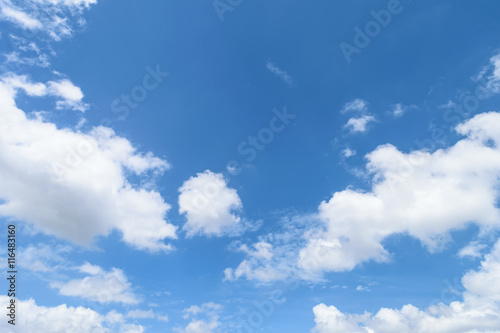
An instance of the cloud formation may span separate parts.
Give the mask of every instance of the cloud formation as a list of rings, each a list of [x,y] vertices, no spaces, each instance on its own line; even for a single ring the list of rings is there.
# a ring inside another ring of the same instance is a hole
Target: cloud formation
[[[481,332],[496,333],[500,332],[500,288],[498,282],[500,278],[500,242],[497,242],[490,254],[486,256],[477,270],[466,273],[461,280],[465,289],[462,302],[456,301],[448,305],[441,303],[424,310],[419,309],[412,305],[405,305],[400,310],[383,308],[373,315],[368,313],[361,315],[344,314],[334,306],[318,305],[313,308],[316,325],[312,332],[319,333],[342,333],[346,332],[359,333],[381,332],[388,333],[464,333]]]
[[[288,223],[287,229],[261,237],[260,241],[269,243],[268,249],[272,255],[259,257],[255,256],[257,245],[247,246],[247,256],[236,269],[226,268],[226,280],[242,278],[266,282],[291,277],[312,280],[321,279],[323,273],[349,271],[366,261],[385,262],[391,260],[391,255],[382,244],[387,237],[397,234],[407,234],[419,240],[431,252],[439,251],[446,246],[450,231],[462,229],[472,223],[476,224],[483,232],[500,227],[500,212],[496,205],[499,196],[500,168],[500,112],[489,112],[480,114],[456,127],[456,131],[465,137],[449,148],[433,151],[419,150],[406,153],[389,144],[379,146],[366,156],[367,161],[366,170],[371,177],[372,187],[370,191],[357,190],[351,187],[333,194],[331,198],[319,204],[317,213],[302,218],[308,222],[298,224]]]
[[[96,236],[106,236],[113,228],[121,231],[125,242],[137,248],[152,251],[169,250],[172,246],[163,243],[164,238],[176,238],[176,227],[165,221],[165,216],[170,207],[156,191],[131,185],[127,179],[127,173],[132,173],[142,178],[147,177],[149,173],[161,173],[169,167],[168,163],[148,153],[144,154],[138,153],[129,141],[116,135],[110,128],[96,127],[87,133],[67,128],[58,128],[53,124],[38,118],[34,120],[17,107],[15,99],[23,92],[30,98],[51,94],[71,103],[78,100],[82,96],[77,88],[68,81],[59,81],[48,85],[30,82],[27,77],[9,74],[0,79],[0,102],[3,106],[0,112],[0,197],[4,202],[0,204],[0,215],[33,224],[37,229],[45,233],[69,240],[80,245],[89,245]]]
[[[90,274],[82,279],[74,279],[64,283],[56,282],[52,283],[50,287],[59,289],[59,295],[79,297],[102,303],[117,302],[125,304],[135,304],[139,303],[139,298],[131,291],[131,284],[127,279],[123,271],[117,268],[113,268],[107,272],[100,267],[86,263],[79,267],[80,272]]]
[[[186,222],[183,228],[189,237],[199,234],[210,236],[220,236],[229,234],[233,234],[241,230],[242,224],[241,217],[234,213],[242,209],[242,204],[236,190],[228,187],[222,174],[214,173],[209,170],[197,174],[186,181],[183,184],[179,189],[179,213],[186,215]]]

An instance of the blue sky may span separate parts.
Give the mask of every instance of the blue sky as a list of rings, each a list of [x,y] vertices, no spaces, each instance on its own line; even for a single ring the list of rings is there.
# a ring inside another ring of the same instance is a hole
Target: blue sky
[[[2,319],[0,326],[6,332],[163,332],[192,333],[251,332],[499,332],[500,322],[500,244],[498,240],[500,167],[500,46],[497,2],[383,0],[379,1],[248,1],[242,0],[198,1],[0,0],[0,219],[5,234],[10,223],[16,225],[18,248],[18,321],[15,328]],[[5,282],[6,260],[0,265]],[[10,300],[3,292],[1,304]]]

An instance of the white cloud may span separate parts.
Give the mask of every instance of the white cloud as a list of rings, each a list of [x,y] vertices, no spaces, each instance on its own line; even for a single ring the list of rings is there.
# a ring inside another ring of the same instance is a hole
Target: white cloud
[[[408,111],[408,110],[418,108],[414,105],[412,105],[408,106],[401,103],[396,104],[391,106],[390,114],[394,117],[400,117]]]
[[[137,310],[132,310],[128,312],[126,316],[129,318],[140,319],[156,318],[154,317],[156,316],[155,313],[151,309],[147,311],[143,310],[135,309]]]
[[[206,170],[206,172],[200,173],[186,181],[184,183],[179,190],[179,214],[185,214],[187,220],[183,228],[189,236],[200,234],[212,236],[221,236],[225,234],[231,234],[241,230],[242,224],[241,218],[232,212],[242,210],[242,204],[236,190],[228,187],[222,175]]]
[[[72,35],[74,24],[81,25],[84,21],[81,17],[83,10],[89,8],[91,4],[96,4],[98,0],[34,0],[22,1],[0,0],[0,20],[11,22],[20,28],[35,31],[37,34],[41,32],[47,35],[52,39],[57,41]]]
[[[309,245],[300,252],[299,265],[305,269],[335,271],[351,270],[357,265],[367,260],[384,261],[389,260],[389,253],[382,247],[382,242],[387,236],[398,233],[406,233],[418,239],[432,251],[438,250],[444,245],[450,230],[463,228],[471,221],[484,228],[499,227],[500,213],[495,204],[498,192],[500,169],[500,150],[498,146],[492,147],[487,143],[488,139],[494,140],[496,144],[500,143],[500,113],[491,112],[479,115],[457,127],[457,132],[468,136],[446,150],[439,150],[433,153],[416,151],[406,154],[399,151],[392,145],[384,145],[367,155],[368,163],[367,168],[373,176],[373,185],[371,193],[348,189],[335,193],[329,201],[322,202],[319,208],[319,218],[324,222],[325,230],[309,238]]]
[[[163,243],[164,238],[176,238],[176,227],[163,220],[170,207],[156,191],[130,185],[125,174],[130,171],[142,178],[147,177],[149,172],[161,173],[169,167],[168,163],[151,155],[137,153],[129,141],[117,136],[110,128],[98,127],[86,133],[69,129],[58,129],[54,124],[38,119],[28,119],[25,113],[16,106],[15,98],[20,89],[30,96],[43,96],[47,89],[43,83],[31,83],[26,77],[9,75],[0,81],[0,102],[3,106],[0,112],[0,198],[6,202],[0,204],[0,215],[31,223],[43,232],[67,239],[81,245],[89,245],[95,236],[106,235],[114,228],[122,232],[124,241],[137,248],[153,251],[168,250],[172,247]],[[67,97],[79,97],[75,89],[63,90],[59,92]]]
[[[54,96],[61,97],[62,100],[57,101],[57,109],[63,109],[67,108],[76,110],[84,112],[89,106],[80,102],[83,98],[83,94],[80,88],[76,86],[70,81],[66,79],[56,81],[49,81],[47,84],[47,90],[49,94]]]
[[[135,304],[139,303],[139,299],[134,294],[131,289],[131,284],[127,279],[122,270],[113,267],[109,272],[104,271],[100,266],[92,266],[88,262],[79,268],[79,271],[92,274],[82,279],[74,279],[65,283],[53,282],[50,287],[59,289],[60,295],[80,297],[101,303],[120,302],[126,304]]]
[[[37,19],[32,17],[26,13],[20,8],[14,5],[11,1],[7,0],[2,0],[0,3],[0,17],[4,20],[10,21],[24,28],[29,29],[39,29],[43,27],[43,24]]]
[[[371,115],[362,115],[364,116],[350,118],[344,127],[348,129],[353,133],[362,133],[367,131],[367,128],[368,124],[375,121],[375,118]]]
[[[183,310],[184,314],[183,319],[187,319],[191,316],[195,316],[201,314],[215,315],[217,311],[219,311],[222,307],[221,305],[213,302],[209,302],[207,303],[203,303],[201,306],[195,305],[192,306]]]
[[[365,156],[368,162],[366,168],[372,180],[372,187],[370,191],[357,190],[351,187],[333,194],[332,199],[321,202],[317,213],[304,218],[308,222],[301,225],[291,224],[282,233],[271,233],[259,239],[272,245],[272,259],[256,258],[249,253],[236,269],[227,268],[225,272],[226,281],[242,278],[264,282],[291,277],[317,281],[326,272],[348,271],[367,261],[386,262],[392,257],[382,244],[387,237],[396,234],[407,234],[418,239],[432,252],[442,250],[449,239],[449,232],[464,228],[471,223],[477,224],[483,232],[500,227],[500,211],[496,206],[500,181],[500,113],[490,112],[478,115],[455,128],[457,132],[465,137],[449,148],[430,152],[422,150],[404,153],[389,145],[380,146]]]
[[[266,64],[266,68],[272,73],[281,78],[284,82],[290,86],[294,86],[294,81],[292,77],[285,71],[281,69],[273,63],[269,61]]]
[[[40,83],[32,83],[26,75],[15,75],[11,73],[6,73],[1,79],[14,95],[16,90],[24,90],[29,96],[52,96],[57,98],[56,105],[57,109],[72,109],[84,112],[88,107],[88,105],[82,102],[84,96],[80,88],[76,86],[68,79],[64,79],[57,81],[50,81],[46,84]]]
[[[364,286],[360,285],[359,284],[356,288],[356,291],[362,291],[369,292],[371,291],[369,287]]]
[[[500,278],[500,240],[490,254],[486,256],[479,269],[465,274],[462,280],[465,289],[462,302],[453,302],[449,305],[441,304],[432,306],[425,310],[421,310],[412,305],[405,305],[401,310],[382,308],[374,315],[367,313],[359,315],[344,314],[335,307],[322,304],[316,305],[313,309],[316,325],[312,332],[321,333],[341,333],[348,332],[373,333],[377,332],[392,333],[468,333],[481,332],[496,333],[500,332],[500,286],[497,282]]]
[[[205,303],[200,306],[195,305],[183,310],[185,314],[183,319],[187,319],[190,317],[196,317],[202,315],[208,317],[204,319],[193,318],[189,324],[183,329],[177,330],[181,333],[213,333],[220,325],[218,318],[217,312],[221,309],[221,305],[213,302],[208,302],[210,303]]]
[[[121,315],[113,311],[104,316],[91,309],[82,307],[69,307],[64,304],[54,307],[46,307],[37,305],[33,299],[24,301],[17,298],[18,314],[20,314],[16,319],[15,331],[13,326],[7,323],[7,320],[0,321],[0,331],[10,333],[19,332],[56,333],[63,333],[67,332],[78,333],[86,333],[90,332],[97,333],[107,333],[116,332],[115,328],[115,324],[119,325],[120,332],[125,332],[132,333],[127,324],[123,323],[123,319]],[[8,296],[0,296],[0,305],[5,309],[10,300]],[[142,326],[134,325],[137,330]],[[143,330],[135,332],[142,332]]]
[[[348,158],[356,155],[356,151],[351,149],[348,147],[343,150],[342,151],[342,155],[344,158]]]
[[[299,250],[306,245],[304,237],[312,231],[318,220],[309,216],[302,216],[281,212],[278,224],[283,228],[281,232],[270,233],[264,236],[259,237],[259,241],[249,246],[238,242],[232,244],[228,249],[238,252],[242,252],[246,254],[246,258],[235,268],[226,268],[224,272],[225,276],[224,281],[233,281],[243,278],[260,283],[267,283],[292,278],[296,278],[310,280],[320,280],[320,275],[300,270],[297,266],[297,261]]]
[[[495,94],[500,93],[500,53],[490,58],[490,62],[489,65],[484,67],[480,72],[474,79],[476,81],[480,81],[481,85],[479,88],[479,92],[481,93],[481,97],[489,97]]]
[[[220,326],[220,324],[217,319],[218,318],[214,318],[210,321],[200,320],[194,320],[189,323],[183,331],[185,333],[210,333],[214,332],[214,330]]]
[[[24,248],[20,248],[18,263],[20,267],[24,269],[42,273],[53,272],[60,268],[65,266],[66,261],[61,255],[71,251],[71,247],[58,245],[55,246],[41,243],[37,244],[31,244]]]
[[[156,313],[152,310],[150,309],[146,311],[147,310],[134,309],[136,310],[130,310],[126,315],[127,318],[138,319],[156,319],[161,321],[168,322],[169,321],[169,317],[167,315],[163,315]]]
[[[476,241],[474,241],[469,244],[460,250],[458,254],[459,257],[463,258],[465,257],[478,258],[482,257],[481,251],[486,248],[486,245],[480,243]]]
[[[354,112],[360,113],[366,111],[369,103],[366,101],[362,99],[357,98],[352,101],[345,104],[343,110],[342,108],[341,113]]]

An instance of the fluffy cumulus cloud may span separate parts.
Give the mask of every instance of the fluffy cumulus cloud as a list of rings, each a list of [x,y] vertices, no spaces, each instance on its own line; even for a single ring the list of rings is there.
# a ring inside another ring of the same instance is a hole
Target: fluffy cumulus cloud
[[[151,172],[160,173],[168,168],[168,163],[148,153],[138,154],[129,141],[118,136],[109,128],[97,127],[86,133],[66,128],[57,128],[54,124],[30,117],[16,106],[16,99],[22,91],[29,98],[51,94],[76,102],[81,96],[80,91],[67,81],[47,85],[31,82],[25,77],[6,75],[0,81],[0,151],[0,215],[30,223],[43,232],[67,239],[81,245],[89,245],[95,236],[106,235],[113,229],[121,231],[124,241],[137,248],[153,251],[168,250],[171,246],[163,242],[165,238],[176,238],[176,227],[165,221],[165,216],[170,207],[156,191],[132,185],[127,179],[127,175],[132,173],[140,177],[147,177]]]
[[[51,287],[58,289],[61,295],[79,297],[102,303],[119,302],[125,304],[135,304],[139,303],[137,296],[132,292],[130,283],[122,270],[114,268],[107,272],[100,267],[86,263],[79,268],[80,272],[90,274],[82,279],[74,279],[64,283],[56,282],[52,283]]]
[[[233,234],[241,231],[243,223],[241,217],[236,214],[237,211],[242,209],[242,203],[235,189],[229,188],[222,174],[213,173],[209,169],[204,172],[200,173],[186,181],[184,183],[179,190],[179,214],[185,214],[187,220],[183,228],[189,236],[200,234],[211,236],[220,236],[226,234]]]
[[[410,333],[473,333],[477,332],[492,333],[500,333],[500,288],[498,282],[500,278],[500,241],[494,247],[491,253],[487,255],[477,270],[469,272],[461,279],[465,289],[463,295],[463,301],[457,301],[450,304],[441,304],[422,310],[412,305],[406,305],[399,309],[382,308],[374,315],[367,313],[360,315],[344,314],[334,306],[318,305],[313,308],[316,325],[312,332],[321,333],[342,333],[347,332],[358,333],[397,333],[401,332]]]
[[[320,204],[318,216],[324,222],[325,230],[311,236],[308,245],[300,252],[299,264],[302,268],[312,270],[337,271],[351,270],[357,265],[367,260],[384,261],[389,260],[389,253],[382,247],[382,242],[387,236],[398,233],[406,233],[418,239],[432,251],[438,250],[445,244],[449,231],[463,228],[469,223],[473,222],[484,228],[497,228],[500,220],[500,212],[496,206],[500,172],[500,113],[492,112],[478,115],[457,127],[457,132],[467,137],[448,149],[433,152],[417,151],[406,153],[401,152],[391,145],[384,145],[367,155],[368,163],[367,168],[373,177],[372,191],[366,192],[349,189],[335,193],[331,199]]]
[[[364,116],[354,117],[350,118],[344,127],[350,131],[352,133],[362,133],[367,131],[368,130],[368,126],[370,123],[375,121],[375,118],[371,115],[362,115]]]
[[[245,248],[246,258],[236,269],[226,269],[226,279],[231,280],[243,277],[251,280],[266,281],[293,276],[306,279],[320,279],[325,272],[349,271],[366,261],[386,262],[392,257],[381,243],[389,236],[396,234],[408,234],[418,239],[432,252],[439,251],[445,247],[451,231],[465,228],[470,223],[476,224],[484,231],[498,228],[500,223],[500,212],[496,205],[499,195],[498,191],[500,179],[500,112],[490,112],[477,115],[457,127],[457,132],[465,137],[449,148],[432,152],[421,150],[405,153],[390,145],[381,145],[366,156],[367,164],[366,169],[372,179],[371,191],[363,191],[352,188],[337,192],[328,200],[321,203],[317,212],[306,218],[307,224],[290,224],[287,230],[261,237],[261,241],[271,244],[267,248],[272,255],[257,257],[257,244]],[[464,255],[478,252],[468,249]]]
[[[143,332],[144,328],[139,325],[130,324],[125,322],[122,315],[114,311],[104,315],[98,313],[91,309],[82,307],[69,307],[65,304],[53,307],[38,306],[33,299],[24,301],[17,299],[18,313],[23,314],[16,318],[16,322],[15,329],[5,320],[0,321],[0,330],[7,333],[22,332],[55,333],[64,333],[68,332],[81,333],[89,333],[87,332],[102,333],[122,332],[124,333]],[[11,300],[6,296],[0,296],[0,305],[5,309]]]

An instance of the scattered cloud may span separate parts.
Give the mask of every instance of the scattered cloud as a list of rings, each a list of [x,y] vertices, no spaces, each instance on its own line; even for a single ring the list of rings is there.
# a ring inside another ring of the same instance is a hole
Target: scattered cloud
[[[294,86],[294,81],[292,77],[285,71],[281,69],[269,60],[266,64],[266,67],[269,71],[277,76],[283,80],[286,84],[290,86]]]
[[[187,326],[183,329],[176,330],[180,333],[213,333],[220,325],[217,313],[222,308],[220,304],[209,302],[210,303],[205,303],[200,306],[195,305],[183,310],[185,314],[183,319],[193,318]],[[198,316],[202,316],[207,317],[202,319],[197,318]]]
[[[313,272],[301,270],[297,264],[300,249],[307,245],[306,239],[307,235],[317,228],[320,221],[313,216],[307,215],[302,216],[295,213],[279,212],[280,219],[277,223],[282,231],[274,232],[259,237],[259,239],[256,243],[249,245],[243,244],[239,242],[235,242],[229,246],[229,250],[246,253],[246,258],[235,268],[226,268],[224,272],[225,276],[224,281],[234,281],[245,278],[245,279],[259,283],[269,283],[289,279],[320,280],[321,276]]]
[[[72,36],[74,27],[83,25],[85,22],[81,15],[84,10],[97,3],[97,0],[38,0],[22,1],[0,0],[0,20],[8,21],[20,28],[35,33],[40,33],[47,36],[51,39],[57,41]]]
[[[344,314],[334,306],[318,305],[313,308],[316,325],[312,332],[319,333],[337,333],[351,332],[355,333],[378,332],[397,333],[401,332],[414,333],[440,333],[447,332],[451,333],[484,332],[498,333],[500,325],[500,287],[497,282],[500,278],[500,242],[497,243],[491,253],[486,256],[479,269],[466,273],[462,279],[462,283],[465,288],[462,302],[456,301],[448,305],[441,303],[423,311],[412,305],[404,305],[401,310],[382,308],[374,315],[367,313],[360,315]]]
[[[183,183],[179,190],[179,214],[185,214],[187,220],[183,228],[189,237],[199,234],[210,236],[215,236],[230,235],[242,230],[243,223],[242,218],[234,213],[241,210],[243,206],[239,197],[235,189],[229,188],[222,174],[214,173],[207,169],[205,172],[197,174]]]
[[[227,268],[225,272],[226,281],[241,278],[265,282],[291,277],[312,280],[322,279],[322,273],[348,271],[367,261],[386,262],[392,257],[381,243],[389,236],[396,234],[407,234],[418,239],[432,252],[439,251],[444,248],[448,240],[450,231],[464,228],[472,222],[485,231],[499,227],[500,211],[496,206],[500,176],[500,112],[481,113],[456,127],[456,131],[465,137],[447,149],[433,152],[422,150],[405,153],[388,144],[380,146],[366,156],[367,162],[366,169],[371,177],[372,191],[357,190],[351,187],[333,194],[332,199],[321,202],[317,213],[302,218],[306,223],[293,223],[288,220],[287,227],[281,233],[273,232],[259,239],[270,244],[267,248],[272,255],[259,258],[254,255],[257,251],[255,245],[242,248],[247,256],[236,269]]]
[[[324,222],[325,230],[310,237],[308,246],[300,252],[299,265],[305,269],[333,271],[343,271],[352,269],[359,264],[368,260],[383,262],[391,258],[382,245],[383,239],[392,234],[406,233],[418,239],[431,251],[437,251],[443,247],[447,240],[449,231],[463,228],[472,221],[483,228],[498,227],[500,213],[495,204],[498,195],[497,190],[500,173],[500,150],[498,146],[492,147],[487,141],[500,142],[500,113],[492,112],[478,115],[457,127],[457,133],[468,136],[446,150],[438,150],[433,153],[422,151],[416,151],[406,154],[399,151],[392,145],[380,146],[366,156],[368,161],[367,168],[373,177],[373,186],[370,192],[357,191],[353,189],[336,192],[330,200],[322,202],[319,208],[319,218]],[[358,210],[361,205],[364,209]]]

